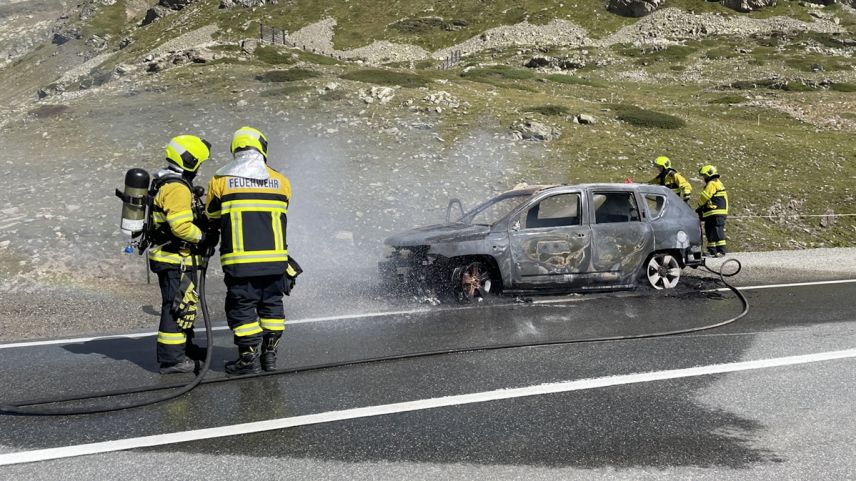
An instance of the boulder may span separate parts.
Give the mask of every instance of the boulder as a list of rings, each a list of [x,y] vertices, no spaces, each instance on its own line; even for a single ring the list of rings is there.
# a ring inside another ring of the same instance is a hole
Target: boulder
[[[523,65],[528,68],[544,68],[552,65],[552,61],[556,60],[551,57],[533,57]]]
[[[585,125],[595,124],[596,123],[596,119],[592,116],[588,114],[579,114],[575,117],[576,123],[577,123]]]
[[[245,8],[251,8],[260,7],[264,6],[268,4],[275,4],[278,2],[275,0],[220,0],[219,8],[224,9],[229,9],[238,6]]]
[[[93,35],[86,41],[86,45],[93,48],[96,51],[102,51],[108,47],[108,39],[97,35]]]
[[[763,8],[768,7],[775,6],[778,0],[720,0],[720,4],[726,7],[737,11],[746,13]]]
[[[607,5],[608,11],[627,17],[641,17],[646,16],[654,12],[664,4],[664,0],[608,0]]]
[[[148,10],[145,15],[140,25],[145,26],[150,24],[174,12],[175,11],[160,5],[156,5],[156,6]]]
[[[387,87],[371,87],[373,88],[361,91],[359,95],[361,100],[368,104],[372,104],[376,101],[383,105],[394,99],[395,93],[394,89]]]
[[[170,9],[171,10],[178,11],[182,9],[191,4],[193,0],[159,0],[159,5]]]
[[[76,39],[80,39],[82,35],[79,29],[73,28],[65,28],[58,31],[54,32],[52,37],[51,42],[56,45],[62,45],[72,40]]]
[[[187,55],[192,63],[205,63],[210,62],[216,59],[215,53],[207,49],[194,49],[187,52]]]
[[[525,140],[548,141],[560,138],[560,131],[553,127],[531,120],[525,119],[513,123],[511,127],[512,137],[519,140]]]
[[[242,52],[249,54],[253,54],[259,45],[259,41],[256,39],[246,39],[241,42],[241,48]]]
[[[528,68],[550,68],[564,70],[576,70],[586,66],[585,60],[574,58],[562,58],[538,56],[532,58],[523,65]]]

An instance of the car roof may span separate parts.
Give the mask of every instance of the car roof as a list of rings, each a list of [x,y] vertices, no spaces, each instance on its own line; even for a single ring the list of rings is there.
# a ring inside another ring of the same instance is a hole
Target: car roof
[[[534,185],[520,184],[502,194],[510,194],[514,193],[521,194],[534,194],[538,192],[559,188],[599,189],[613,189],[626,190],[636,188],[643,186],[656,188],[657,186],[653,184],[627,183],[591,183],[569,184],[550,184]]]

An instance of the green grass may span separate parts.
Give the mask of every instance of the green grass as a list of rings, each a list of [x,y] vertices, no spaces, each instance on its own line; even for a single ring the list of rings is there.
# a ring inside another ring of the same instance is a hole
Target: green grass
[[[556,105],[543,105],[539,106],[531,107],[523,109],[524,112],[529,112],[538,113],[545,116],[565,116],[570,115],[570,111],[567,107]]]
[[[295,60],[290,52],[271,46],[260,46],[254,52],[254,56],[259,60],[265,63],[273,65],[287,65],[294,64]]]
[[[65,105],[60,105],[44,104],[46,105],[41,105],[31,110],[29,113],[37,118],[42,119],[56,117],[68,111],[69,107]]]
[[[721,104],[730,105],[743,103],[747,101],[746,97],[738,95],[728,95],[726,96],[720,97],[712,99],[707,103],[712,104]]]
[[[856,120],[856,112],[843,112],[838,115],[843,118],[852,120]]]
[[[491,85],[500,88],[513,89],[531,92],[537,92],[537,89],[522,82],[530,80],[535,78],[535,74],[531,70],[517,68],[501,65],[478,68],[473,68],[461,73],[460,76],[467,80]]]
[[[100,6],[93,16],[85,23],[83,30],[84,39],[96,35],[102,36],[109,35],[115,40],[122,32],[126,25],[125,7],[124,2],[116,2],[115,4],[107,6]]]
[[[389,70],[373,69],[360,70],[347,73],[340,76],[343,79],[388,86],[397,86],[409,88],[415,88],[427,86],[429,83],[429,79],[415,74]]]
[[[830,85],[830,89],[837,92],[856,92],[856,84],[852,83],[833,83]]]
[[[726,47],[720,47],[709,50],[703,54],[707,59],[731,59],[739,57],[740,55],[735,49]]]
[[[345,2],[338,0],[292,0],[251,10],[239,8],[216,12],[216,18],[223,31],[231,27],[236,38],[249,34],[253,37],[258,30],[258,22],[262,21],[269,26],[293,32],[311,23],[330,17],[337,19],[334,47],[338,49],[349,49],[364,46],[375,40],[387,40],[399,43],[411,43],[430,50],[448,47],[479,35],[492,28],[527,21],[534,24],[544,24],[558,18],[568,19],[586,27],[592,36],[601,37],[635,21],[607,12],[600,2],[586,1],[574,3],[551,0],[494,0],[487,2],[483,0],[438,0],[430,2],[399,0],[389,1],[367,0]],[[217,4],[210,1],[210,8]]]
[[[698,50],[697,46],[685,45],[673,45],[662,49],[658,48],[654,49],[650,48],[641,48],[626,44],[614,44],[611,48],[618,54],[625,57],[637,59],[637,64],[644,64],[662,61],[667,62],[678,62],[686,59]]]
[[[225,44],[223,45],[216,45],[209,47],[209,51],[210,50],[217,52],[223,52],[236,53],[241,51],[240,45],[234,44]]]
[[[815,91],[819,89],[812,85],[807,84],[799,81],[788,81],[782,86],[782,90],[790,92],[806,92]]]
[[[337,89],[335,90],[331,90],[324,93],[318,96],[319,100],[327,102],[332,101],[337,101],[347,99],[348,97],[347,93],[341,89]]]
[[[800,55],[786,59],[785,63],[790,67],[803,72],[814,72],[818,66],[822,69],[819,71],[834,71],[849,70],[854,62],[839,58],[817,55]]]
[[[447,31],[454,31],[459,30],[468,26],[469,22],[459,19],[445,20],[440,17],[420,17],[416,18],[408,18],[400,20],[390,25],[389,28],[393,29],[399,32],[411,34],[425,34],[430,32]]]
[[[318,73],[314,71],[301,68],[292,68],[287,70],[277,70],[265,72],[265,73],[256,77],[256,80],[264,82],[288,82],[299,81],[319,77]]]
[[[342,63],[335,58],[329,56],[321,55],[309,52],[301,51],[297,53],[299,59],[309,63],[312,63],[318,65],[338,65]]]
[[[686,126],[686,122],[678,117],[625,104],[613,104],[609,107],[617,113],[617,119],[635,126],[648,128],[671,129],[678,129]]]
[[[777,80],[767,79],[760,80],[743,80],[732,82],[728,87],[739,90],[750,90],[760,88],[772,88],[776,84]]]
[[[471,80],[478,81],[483,79],[498,80],[526,80],[535,78],[535,74],[529,70],[500,65],[492,66],[480,68],[474,68],[461,73],[461,77]]]
[[[309,91],[311,88],[305,85],[288,85],[281,88],[267,90],[260,93],[259,95],[262,97],[273,97],[288,96],[297,95]]]
[[[563,84],[574,85],[583,85],[598,88],[608,88],[609,84],[603,81],[569,75],[553,74],[545,77],[550,81]]]

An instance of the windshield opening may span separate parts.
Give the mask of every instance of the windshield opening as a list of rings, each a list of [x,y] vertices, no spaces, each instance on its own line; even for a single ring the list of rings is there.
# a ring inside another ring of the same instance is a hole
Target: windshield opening
[[[514,194],[504,194],[493,198],[478,206],[464,215],[458,222],[470,224],[491,225],[499,221],[509,214],[531,196],[531,193],[518,193]]]

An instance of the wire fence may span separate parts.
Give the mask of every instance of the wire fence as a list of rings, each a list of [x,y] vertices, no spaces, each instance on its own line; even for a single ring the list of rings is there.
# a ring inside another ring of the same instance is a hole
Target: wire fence
[[[453,50],[447,57],[440,65],[439,68],[442,70],[446,70],[452,67],[460,62],[462,57],[462,52],[459,50]]]
[[[259,39],[262,41],[292,47],[298,47],[294,43],[289,40],[287,33],[284,29],[280,29],[266,26],[263,24],[259,24]],[[305,51],[305,46],[302,47]]]

